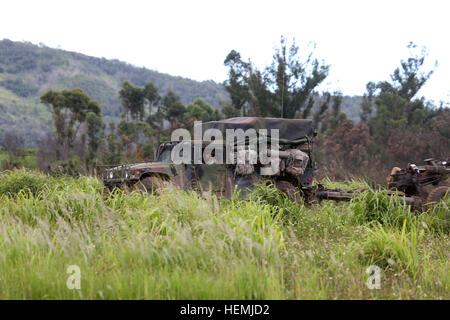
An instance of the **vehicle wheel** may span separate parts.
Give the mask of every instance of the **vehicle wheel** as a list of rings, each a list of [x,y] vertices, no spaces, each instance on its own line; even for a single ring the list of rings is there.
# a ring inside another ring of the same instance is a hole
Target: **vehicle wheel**
[[[160,193],[162,189],[166,188],[168,186],[168,182],[161,178],[156,176],[148,176],[150,177],[146,177],[138,182],[136,184],[134,189],[140,191],[150,194],[158,194]]]
[[[432,203],[432,202],[436,203],[443,199],[445,195],[446,194],[450,192],[450,187],[448,186],[441,186],[432,190],[428,195],[426,201],[427,199],[427,203]]]
[[[291,201],[295,202],[300,205],[302,202],[300,190],[293,185],[289,182],[285,181],[277,181],[276,184],[277,189],[281,191],[286,194]]]

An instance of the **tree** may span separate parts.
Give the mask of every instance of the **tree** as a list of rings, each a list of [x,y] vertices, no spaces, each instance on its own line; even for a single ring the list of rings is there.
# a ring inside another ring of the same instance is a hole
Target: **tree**
[[[148,122],[151,124],[153,123],[152,115],[152,111],[154,107],[158,104],[161,99],[161,98],[158,92],[158,88],[155,86],[153,82],[149,81],[145,85],[142,92],[145,100],[146,100],[148,104],[149,112]]]
[[[17,134],[13,132],[7,132],[4,137],[3,142],[4,147],[7,152],[9,156],[9,162],[14,163],[21,154],[22,152],[22,146],[23,144],[21,140]]]
[[[118,149],[121,153],[120,157],[122,161],[130,162],[138,162],[143,160],[144,156],[148,157],[152,157],[154,147],[152,138],[155,132],[147,122],[138,121],[134,122],[122,121],[119,123],[117,135],[120,139],[120,141],[117,145],[114,140],[108,137],[108,144]]]
[[[185,121],[189,123],[193,123],[193,121],[201,121],[205,122],[210,121],[216,121],[221,119],[219,112],[201,98],[196,98],[193,102],[187,106],[186,111],[185,117]]]
[[[313,58],[313,50],[308,53],[306,59],[302,60],[299,55],[300,51],[294,40],[289,49],[285,38],[281,36],[280,47],[275,50],[272,64],[268,70],[271,76],[273,84],[275,88],[275,99],[278,105],[279,115],[284,118],[292,118],[301,116],[305,118],[308,116],[314,102],[312,95],[315,88],[324,81],[328,74],[329,70],[329,66],[324,64]]]
[[[374,103],[376,107],[376,115],[368,121],[374,139],[371,148],[374,153],[381,154],[384,147],[388,142],[394,130],[414,130],[420,127],[427,126],[430,120],[438,114],[431,105],[431,103],[427,103],[423,97],[419,98],[417,96],[419,91],[430,77],[433,71],[423,72],[422,69],[426,54],[425,49],[422,49],[420,55],[415,54],[406,60],[402,60],[399,68],[396,68],[391,76],[391,82],[383,81],[374,85],[369,82],[368,87],[372,92],[368,90],[367,97],[373,95]],[[408,48],[412,50],[418,49],[416,45],[409,43]]]
[[[373,169],[369,165],[369,161],[370,157],[368,153],[368,147],[370,140],[369,128],[365,123],[361,122],[355,125],[353,121],[348,119],[343,118],[338,121],[334,130],[329,130],[319,135],[315,142],[317,146],[315,152],[317,160],[321,166],[321,173],[339,179],[344,179],[351,176],[362,175],[366,175],[369,169]]]
[[[315,113],[313,117],[313,121],[316,128],[320,129],[320,131],[326,131],[326,128],[322,128],[321,124],[325,116],[329,106],[329,104],[331,100],[331,94],[327,92],[325,93],[324,94],[324,99],[319,108]]]
[[[301,59],[298,46],[293,42],[289,48],[286,39],[281,36],[280,47],[275,50],[272,64],[261,71],[254,66],[251,61],[244,62],[239,53],[232,49],[223,63],[229,68],[228,75],[229,79],[223,83],[230,95],[233,107],[241,111],[242,115],[267,116],[290,118],[308,117],[314,104],[313,90],[328,76],[329,66],[312,58],[312,51],[308,54],[306,59]]]
[[[361,105],[361,109],[360,118],[362,122],[367,123],[370,116],[373,110],[373,101],[374,95],[376,88],[376,84],[372,81],[366,84],[366,91],[363,96],[363,101]]]
[[[106,138],[106,149],[103,157],[103,161],[107,164],[116,164],[120,163],[120,155],[119,144],[117,141],[117,132],[115,124],[111,122],[110,124],[109,122],[109,132]]]
[[[341,121],[347,118],[346,114],[341,109],[343,98],[341,91],[337,91],[332,94],[328,93],[328,92],[323,94],[323,99],[318,109],[313,116],[313,120],[316,127],[320,132],[330,134],[335,131],[336,131],[338,126]]]
[[[101,114],[90,111],[86,117],[87,125],[88,147],[87,153],[87,157],[86,161],[88,166],[91,164],[96,157],[102,138],[103,138],[104,124],[102,120]]]
[[[124,115],[128,121],[128,114],[130,114],[131,118],[136,121],[138,120],[143,121],[145,117],[144,98],[144,91],[141,87],[133,86],[129,81],[124,81],[122,84],[122,88],[119,92],[119,96],[122,104]]]
[[[271,81],[268,74],[252,68],[252,69],[247,80],[248,90],[248,99],[249,109],[248,114],[252,116],[264,117],[271,116],[275,116],[278,112],[276,103],[274,99],[274,94],[269,90],[271,83]]]
[[[68,160],[69,154],[73,150],[76,137],[79,130],[86,120],[87,114],[91,112],[97,116],[101,117],[101,106],[96,102],[91,100],[89,96],[77,87],[76,89],[57,91],[49,90],[41,96],[41,102],[51,106],[51,112],[54,120],[56,131],[56,140],[57,144],[60,148],[57,151],[57,160]]]
[[[170,89],[163,99],[163,110],[165,117],[169,122],[170,125],[169,130],[169,135],[177,126],[182,124],[186,110],[185,106],[181,103],[180,98],[172,92]]]
[[[247,80],[246,80],[250,65],[242,61],[240,53],[232,49],[227,56],[224,62],[225,66],[229,67],[228,78],[224,83],[224,87],[228,92],[230,96],[232,104],[237,110],[242,111],[242,115],[245,116],[246,114],[245,109],[245,105],[248,101],[249,97],[248,89]]]
[[[227,104],[222,107],[222,113],[224,114],[225,118],[229,118],[238,117],[240,116],[240,110],[236,108],[230,103]]]

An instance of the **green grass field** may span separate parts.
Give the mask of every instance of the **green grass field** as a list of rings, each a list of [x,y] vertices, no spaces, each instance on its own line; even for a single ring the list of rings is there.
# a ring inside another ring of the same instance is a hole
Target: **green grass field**
[[[324,202],[311,208],[292,204],[272,188],[261,187],[254,191],[249,201],[201,198],[198,194],[168,190],[160,196],[146,196],[136,192],[130,193],[117,192],[108,196],[103,195],[101,182],[92,177],[70,178],[52,178],[36,172],[19,170],[0,175],[0,299],[450,299],[449,251],[449,196],[439,206],[422,213],[412,213],[408,207],[384,196],[382,192],[367,192],[349,203]],[[380,289],[369,289],[366,284],[369,276],[366,271],[371,264],[381,268]],[[67,285],[70,274],[66,271],[71,264],[80,267],[81,289],[70,290]],[[353,181],[342,187],[364,186],[363,182]]]

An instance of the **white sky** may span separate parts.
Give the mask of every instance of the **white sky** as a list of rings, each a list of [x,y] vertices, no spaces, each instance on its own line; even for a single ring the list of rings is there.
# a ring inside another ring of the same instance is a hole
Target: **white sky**
[[[362,94],[368,81],[388,80],[391,73],[408,54],[406,46],[411,41],[427,47],[429,54],[428,60],[430,68],[437,59],[439,64],[432,77],[420,93],[429,99],[450,101],[450,46],[448,34],[450,30],[450,1],[403,1],[397,0],[379,1],[283,1],[218,0],[200,1],[161,1],[95,1],[5,0],[0,7],[0,37],[18,41],[42,42],[48,46],[110,59],[114,58],[162,72],[200,80],[211,79],[221,83],[226,77],[227,69],[222,65],[227,53],[232,49],[239,51],[244,59],[250,58],[260,67],[270,64],[274,47],[279,43],[280,36],[295,37],[299,45],[314,41],[316,45],[315,55],[331,66],[330,75],[321,89],[340,90],[346,95]]]

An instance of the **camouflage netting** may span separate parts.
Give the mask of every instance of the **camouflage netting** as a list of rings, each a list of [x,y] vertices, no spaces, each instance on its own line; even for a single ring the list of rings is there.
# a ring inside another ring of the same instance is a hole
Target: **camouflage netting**
[[[208,129],[219,129],[224,134],[226,133],[226,129],[241,129],[245,130],[252,128],[258,131],[260,129],[267,129],[270,137],[270,129],[279,129],[279,138],[281,143],[292,143],[304,141],[307,139],[312,139],[314,136],[314,128],[312,120],[306,119],[292,119],[270,118],[244,117],[238,117],[236,118],[232,118],[219,121],[214,121],[202,123],[202,128],[203,132]]]

